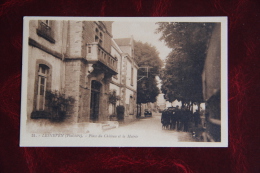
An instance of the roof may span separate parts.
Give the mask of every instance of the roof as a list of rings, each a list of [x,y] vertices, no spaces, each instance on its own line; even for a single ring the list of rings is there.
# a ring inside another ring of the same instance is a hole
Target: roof
[[[127,46],[131,45],[131,38],[122,38],[118,39],[114,39],[118,46]]]
[[[114,47],[118,52],[118,53],[122,54],[120,53],[124,53],[123,52],[119,47],[113,38],[112,40],[111,44],[112,42],[112,47]]]

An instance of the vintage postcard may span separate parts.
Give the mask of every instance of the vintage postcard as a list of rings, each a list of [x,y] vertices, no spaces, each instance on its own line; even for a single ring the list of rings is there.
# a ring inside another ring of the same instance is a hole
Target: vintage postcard
[[[22,89],[20,147],[53,147],[193,147],[228,147],[228,125],[227,38],[227,17],[24,17]]]

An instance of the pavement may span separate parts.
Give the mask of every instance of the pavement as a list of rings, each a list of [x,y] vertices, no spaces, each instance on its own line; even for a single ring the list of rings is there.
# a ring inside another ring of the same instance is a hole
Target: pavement
[[[47,120],[36,120],[29,122],[26,129],[32,133],[58,133],[56,132],[63,133],[92,133],[92,132],[117,134],[120,133],[137,134],[140,136],[144,136],[147,138],[152,138],[156,137],[159,140],[165,141],[166,139],[172,142],[200,142],[204,131],[202,124],[195,128],[194,124],[190,124],[189,132],[185,132],[174,130],[166,130],[162,129],[161,122],[161,113],[153,113],[153,117],[146,117],[142,116],[139,118],[126,118],[123,122],[112,121],[108,121],[100,123],[88,123],[90,122],[82,123],[54,123]]]
[[[152,138],[156,137],[159,140],[164,141],[167,139],[168,142],[197,142],[198,140],[194,137],[193,137],[191,132],[185,132],[174,130],[168,130],[162,129],[161,122],[161,113],[153,113],[153,117],[146,117],[142,116],[139,118],[132,120],[130,120],[119,123],[119,127],[116,129],[111,129],[105,132],[112,134],[126,133],[124,132],[137,134],[140,136],[144,136],[148,138]]]

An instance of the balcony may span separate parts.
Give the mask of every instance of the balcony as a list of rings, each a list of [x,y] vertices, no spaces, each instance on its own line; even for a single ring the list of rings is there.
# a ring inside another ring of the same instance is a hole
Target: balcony
[[[45,23],[41,21],[40,20],[38,26],[37,30],[37,34],[42,37],[49,41],[49,42],[54,43],[55,43],[55,40],[53,38],[53,32],[50,26],[49,26]]]
[[[98,43],[95,42],[91,44],[87,44],[86,48],[87,50],[86,61],[94,63],[99,62],[106,66],[107,67],[111,70],[112,70],[112,73],[117,74],[117,58],[116,58],[111,55],[98,44]]]

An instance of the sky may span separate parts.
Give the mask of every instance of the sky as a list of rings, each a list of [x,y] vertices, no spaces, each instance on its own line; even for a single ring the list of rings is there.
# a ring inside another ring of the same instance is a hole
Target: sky
[[[112,27],[112,32],[113,38],[128,38],[132,36],[133,36],[134,40],[138,41],[142,41],[144,43],[146,42],[154,46],[155,46],[159,53],[159,57],[164,61],[169,53],[170,53],[171,49],[168,48],[163,41],[160,41],[159,39],[161,35],[160,33],[158,34],[155,33],[157,27],[159,27],[154,23],[156,22],[130,22],[114,21]],[[158,83],[158,87],[161,88],[161,81],[158,76],[157,78],[156,76]]]
[[[162,34],[155,34],[155,33],[157,26],[154,22],[130,22],[114,21],[112,27],[112,32],[113,38],[128,38],[132,36],[133,36],[134,40],[138,41],[142,41],[144,43],[146,42],[154,46],[155,46],[159,53],[160,58],[165,61],[165,59],[171,50],[165,45],[163,41],[159,41],[160,35]]]

